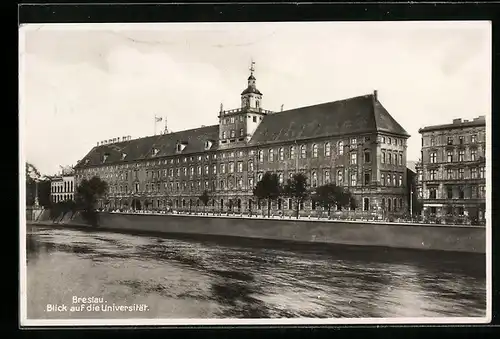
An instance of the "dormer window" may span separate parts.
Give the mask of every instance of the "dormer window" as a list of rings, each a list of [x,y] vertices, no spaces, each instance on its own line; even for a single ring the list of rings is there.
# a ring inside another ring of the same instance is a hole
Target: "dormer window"
[[[207,140],[206,142],[205,140],[205,150],[206,150],[210,149],[212,145],[212,141]]]
[[[122,160],[124,160],[126,158],[127,154],[126,153],[122,153],[121,161]]]
[[[104,164],[109,156],[108,152],[107,154],[106,152],[103,156],[103,161],[102,161]]]
[[[153,148],[152,153],[153,156],[155,156],[159,153],[159,149],[155,148]]]
[[[178,152],[182,152],[186,146],[186,144],[181,142],[178,142],[176,146],[176,151]]]

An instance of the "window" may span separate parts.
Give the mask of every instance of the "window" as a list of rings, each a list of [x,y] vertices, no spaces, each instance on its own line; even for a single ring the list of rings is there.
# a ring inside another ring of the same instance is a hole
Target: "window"
[[[429,176],[430,180],[436,180],[437,178],[437,171],[434,169],[433,169],[429,171]]]
[[[226,131],[223,131],[222,135],[222,139],[226,139]],[[179,144],[179,149],[178,149],[180,152],[180,146]]]
[[[225,166],[226,165],[222,164],[220,166],[220,173],[225,173]]]
[[[262,172],[261,174],[260,172],[258,175],[258,181],[261,181],[263,176]]]
[[[343,172],[342,170],[338,170],[337,173],[337,177],[338,185],[342,185],[343,181]]]
[[[369,211],[369,198],[363,198],[363,211]]]
[[[447,144],[449,145],[453,145],[453,137],[449,136],[448,138],[447,136]]]
[[[284,160],[284,150],[281,146],[281,148],[279,148],[279,160]]]
[[[356,186],[357,182],[357,174],[358,173],[354,172],[352,173],[351,174],[351,186]]]
[[[477,135],[471,135],[471,143],[476,143],[477,141]]]
[[[331,151],[330,147],[330,143],[328,141],[326,144],[325,142],[324,149],[324,155],[325,157],[329,157],[330,155],[330,151]]]
[[[194,167],[190,167],[190,175],[193,176],[194,174]]]
[[[389,141],[387,142],[389,145],[392,144],[392,141],[390,137],[389,136],[387,140]]]
[[[197,166],[197,174],[200,175],[202,174],[202,170],[201,166]]]
[[[393,186],[395,186],[396,188],[397,184],[397,175],[395,174],[393,174]]]
[[[459,144],[462,145],[464,144],[464,136],[459,136]]]
[[[243,172],[243,162],[238,162],[238,172],[241,172],[239,173]]]
[[[364,162],[366,163],[370,163],[370,152],[366,150],[365,149],[364,156]]]
[[[204,170],[205,174],[207,174],[208,176],[209,172],[209,166],[207,165],[205,165],[205,172]]]
[[[281,173],[278,174],[279,183],[282,184],[283,182],[283,174]]]
[[[477,155],[477,150],[473,149],[472,151],[471,149],[471,161],[476,161]]]
[[[242,188],[243,186],[243,181],[241,177],[239,177],[237,182],[237,186],[238,188]]]
[[[240,136],[243,136],[244,134],[244,130],[242,127],[240,130]]]
[[[257,122],[257,117],[255,116],[251,117],[254,119],[252,120],[254,123]]]
[[[307,146],[303,145],[301,147],[301,158],[306,158],[306,147]]]
[[[382,136],[381,139],[381,143],[385,143],[386,142],[385,137],[386,136]]]
[[[399,165],[402,166],[403,164],[403,155],[401,152],[399,155]]]
[[[330,172],[329,170],[325,170],[324,173],[324,180],[325,184],[328,184],[330,181]]]
[[[230,132],[230,137],[233,138],[235,137],[235,132],[236,131],[232,130]]]
[[[460,150],[459,153],[459,157],[458,161],[461,162],[465,161],[464,160],[465,151],[464,150]]]
[[[452,199],[453,197],[453,190],[451,186],[448,186],[446,189],[447,195],[447,199]]]
[[[381,178],[380,183],[381,181],[381,186],[385,186],[385,174],[383,173],[381,173]]]
[[[436,163],[437,157],[436,152],[431,152],[430,155],[430,163]]]
[[[357,144],[357,139],[355,138],[351,138],[351,144],[352,146],[356,146]]]
[[[483,179],[485,178],[485,167],[480,167],[480,178]]]
[[[217,172],[217,167],[215,164],[212,166],[212,170],[213,174],[216,174]]]
[[[260,150],[258,152],[258,157],[260,162],[263,162],[263,152],[264,151]]]
[[[437,191],[436,188],[429,188],[429,199],[436,199],[437,195]]]
[[[254,186],[254,180],[253,178],[249,178],[248,180],[249,188],[253,188]]]
[[[465,175],[464,177],[464,168],[460,168],[459,171],[459,179],[464,179]]]
[[[351,165],[356,165],[357,163],[357,153],[351,153],[351,160],[350,158],[351,162],[350,160]]]
[[[312,187],[317,187],[317,174],[316,172],[312,172],[311,179],[312,177]]]
[[[387,153],[387,158],[388,162],[386,163],[391,164],[392,164],[392,157],[390,152]]]
[[[230,118],[230,122],[233,123],[235,122],[235,117],[234,116]]]
[[[229,173],[233,173],[234,171],[234,163],[232,162],[230,163],[229,164]]]
[[[338,144],[338,153],[339,155],[343,155],[344,148],[344,144],[343,141],[339,141]]]
[[[430,140],[430,144],[431,146],[435,146],[435,140],[433,136]]]
[[[290,159],[294,158],[295,156],[295,148],[296,147],[292,146],[290,148]]]
[[[249,161],[248,164],[248,171],[252,171],[254,170],[253,165],[253,161]]]
[[[418,187],[417,190],[417,197],[421,199],[422,197],[423,199],[423,191],[422,187]]]
[[[273,149],[269,149],[268,154],[268,161],[270,162],[274,161],[274,153]]]
[[[398,186],[401,187],[403,186],[403,177],[400,173],[399,177],[399,181]]]
[[[451,163],[452,161],[453,163],[453,151],[447,151],[447,162]]]
[[[453,178],[453,173],[452,169],[447,169],[447,178],[448,180],[452,180]]]
[[[370,174],[371,173],[367,172],[365,173],[364,174],[364,185],[369,185],[370,183]]]
[[[477,177],[477,170],[476,168],[472,168],[470,169],[471,179],[476,179]]]
[[[312,149],[313,157],[316,158],[318,157],[318,148],[317,144],[313,144]]]
[[[386,155],[385,151],[382,151],[381,163],[384,164],[386,163]]]
[[[221,180],[220,183],[220,189],[224,189],[224,180]]]

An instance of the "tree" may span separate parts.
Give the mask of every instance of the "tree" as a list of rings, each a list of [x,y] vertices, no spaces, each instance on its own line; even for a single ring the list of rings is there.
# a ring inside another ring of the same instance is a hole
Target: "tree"
[[[96,208],[97,201],[101,198],[104,197],[108,190],[108,184],[104,181],[97,177],[93,177],[89,180],[85,179],[84,178],[76,190],[76,199],[77,205],[82,212],[82,217],[93,226],[97,226],[98,222]]]
[[[292,199],[296,205],[296,218],[299,219],[299,208],[302,203],[309,197],[309,192],[307,182],[307,177],[302,173],[294,174],[292,178],[287,180],[287,182],[284,188],[284,195]]]
[[[32,164],[27,162],[25,165],[25,172],[26,202],[26,206],[32,206],[35,202],[35,198],[37,194],[37,182],[41,177],[40,173],[36,167]]]
[[[199,197],[200,201],[203,203],[204,207],[204,213],[206,210],[206,206],[208,205],[209,199],[209,195],[207,190],[204,190],[202,194]]]
[[[266,172],[261,179],[253,189],[253,195],[259,199],[263,199],[267,200],[268,208],[268,217],[270,217],[270,213],[271,205],[272,201],[280,197],[282,190],[279,181],[278,175],[270,172]]]
[[[40,181],[38,185],[38,198],[40,206],[42,206],[47,209],[49,209],[52,204],[51,201],[51,181],[47,179]]]
[[[313,197],[316,202],[322,207],[328,209],[328,216],[330,217],[331,213],[331,209],[333,206],[344,207],[348,207],[351,201],[349,197],[349,193],[342,188],[338,186],[333,183],[329,183],[322,186],[317,187],[314,192],[315,193]]]

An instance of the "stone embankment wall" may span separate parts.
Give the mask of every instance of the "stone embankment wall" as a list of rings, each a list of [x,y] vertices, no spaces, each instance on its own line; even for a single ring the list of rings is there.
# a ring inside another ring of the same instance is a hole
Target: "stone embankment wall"
[[[267,239],[352,245],[377,246],[417,249],[485,253],[486,247],[486,227],[464,226],[405,224],[350,221],[341,221],[278,219],[214,216],[172,215],[146,215],[111,213],[100,213],[100,228],[116,230],[170,233],[199,234]]]

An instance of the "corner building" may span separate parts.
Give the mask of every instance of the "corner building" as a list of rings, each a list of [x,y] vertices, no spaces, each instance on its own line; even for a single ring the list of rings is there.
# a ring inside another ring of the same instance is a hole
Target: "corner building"
[[[422,137],[421,161],[417,165],[417,188],[419,199],[423,200],[424,212],[440,217],[447,215],[464,216],[471,212],[481,220],[484,219],[486,192],[485,168],[486,162],[486,127],[485,116],[480,116],[471,121],[459,119],[454,119],[451,124],[428,126],[418,130]]]
[[[303,172],[307,176],[312,187],[331,182],[348,187],[357,200],[357,209],[369,213],[403,214],[408,210],[406,183],[406,153],[408,134],[394,119],[377,99],[377,93],[342,100],[277,112],[266,110],[262,107],[263,94],[258,90],[252,66],[246,89],[241,92],[241,107],[229,110],[219,109],[219,124],[194,129],[101,145],[93,148],[75,167],[77,185],[84,178],[98,176],[109,183],[109,208],[163,209],[169,206],[177,210],[200,210],[204,207],[198,197],[207,189],[210,199],[206,210],[245,212],[250,211],[257,212],[261,207],[251,192],[265,171],[276,172],[283,183],[296,172]],[[289,199],[284,197],[273,203],[273,211],[292,215],[294,207]],[[310,215],[316,208],[314,202],[308,201],[299,207],[302,215]]]

